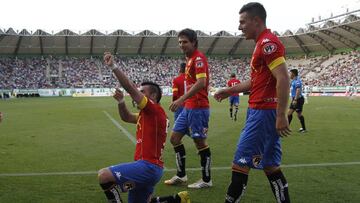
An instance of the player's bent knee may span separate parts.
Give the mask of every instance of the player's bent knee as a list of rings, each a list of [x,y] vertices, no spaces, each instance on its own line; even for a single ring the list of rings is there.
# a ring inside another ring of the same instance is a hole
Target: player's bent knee
[[[102,168],[104,169],[100,169],[98,172],[98,178],[100,183],[109,182],[113,182],[114,180],[113,176],[111,172],[108,168]]]

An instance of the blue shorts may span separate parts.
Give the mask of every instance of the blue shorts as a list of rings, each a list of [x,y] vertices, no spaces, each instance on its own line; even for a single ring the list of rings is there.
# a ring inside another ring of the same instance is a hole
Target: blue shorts
[[[247,112],[247,118],[245,126],[241,134],[240,138],[234,158],[233,163],[242,166],[247,166],[251,168],[262,169],[268,166],[280,166],[282,153],[281,148],[280,136],[278,134],[276,130],[276,110],[265,110],[251,109],[249,108]]]
[[[116,165],[109,167],[110,170],[115,178],[117,183],[122,191],[125,192],[129,191],[128,200],[129,203],[135,203],[142,202],[146,203],[151,196],[154,190],[154,187],[161,178],[163,173],[163,169],[156,165],[142,160],[138,160],[138,161]]]
[[[184,108],[176,120],[173,130],[174,132],[178,132],[184,134],[190,135],[193,139],[198,138],[204,139],[207,138],[208,125],[210,113],[209,109],[190,109]]]
[[[174,116],[174,123],[176,121],[178,117],[181,113],[183,111],[184,107],[180,107],[175,111]]]
[[[237,106],[239,105],[239,99],[240,101],[239,96],[230,96],[229,98],[229,102],[232,107],[234,105]]]

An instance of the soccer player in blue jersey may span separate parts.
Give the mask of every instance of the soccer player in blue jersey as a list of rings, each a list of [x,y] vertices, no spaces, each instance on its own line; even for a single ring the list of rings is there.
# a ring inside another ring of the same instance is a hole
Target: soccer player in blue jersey
[[[294,111],[296,111],[298,119],[299,119],[302,127],[299,130],[299,132],[304,133],[306,132],[305,121],[304,117],[302,114],[304,102],[304,98],[302,92],[302,82],[299,77],[298,75],[298,71],[297,69],[294,69],[290,70],[291,85],[290,85],[292,101],[291,102],[288,113],[288,116],[289,126],[292,120],[292,115]]]

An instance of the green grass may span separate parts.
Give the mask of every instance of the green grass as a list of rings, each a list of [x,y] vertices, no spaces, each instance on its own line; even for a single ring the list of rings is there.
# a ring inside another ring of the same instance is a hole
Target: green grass
[[[110,98],[27,98],[27,99],[0,100],[0,111],[4,112],[5,118],[0,127],[0,202],[107,202],[97,182],[96,171],[100,168],[119,163],[133,161],[134,144],[104,115],[104,110],[118,120],[131,134],[135,134],[135,126],[121,122],[118,115],[115,102]],[[304,114],[309,132],[302,135],[296,131],[300,126],[295,114],[292,125],[293,132],[291,137],[283,139],[283,165],[327,163],[360,162],[360,99],[351,101],[341,97],[312,97],[309,104],[304,105]],[[360,165],[342,165],[338,166],[282,168],[288,180],[292,202],[360,202]],[[230,167],[240,132],[244,124],[247,97],[241,97],[241,102],[238,122],[232,122],[228,117],[228,102],[218,103],[211,100],[211,116],[208,142],[211,148],[213,159],[212,167]],[[193,203],[222,203],[230,178],[231,170],[212,170],[214,187],[207,189],[189,191]],[[243,202],[275,202],[267,180],[262,171],[252,170]],[[185,136],[184,142],[187,152],[187,167],[199,168],[199,158],[192,140]],[[155,193],[161,196],[187,190],[185,186],[168,187],[163,184],[163,180],[171,177],[174,172],[165,172],[161,182],[157,185]],[[23,176],[6,177],[1,174],[63,172],[79,172],[82,171],[95,172],[87,175]],[[173,149],[168,140],[164,155],[166,168],[175,168]],[[200,171],[188,171],[190,182],[198,180],[201,176]],[[165,97],[162,102],[165,109],[169,106],[170,97]],[[167,111],[169,117],[173,123],[173,114]]]

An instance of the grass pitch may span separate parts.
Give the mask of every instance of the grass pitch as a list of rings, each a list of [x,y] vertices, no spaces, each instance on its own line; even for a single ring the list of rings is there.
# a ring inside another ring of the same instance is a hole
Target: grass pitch
[[[4,112],[5,118],[0,125],[0,202],[10,203],[15,202],[107,202],[98,184],[96,171],[101,168],[122,162],[132,162],[135,145],[111,122],[104,112],[108,113],[133,135],[135,134],[135,126],[121,122],[117,113],[117,106],[113,98],[28,98],[26,99],[0,100],[0,111]],[[360,124],[360,99],[350,101],[342,97],[311,97],[309,103],[303,106],[308,131],[305,135],[297,132],[300,126],[295,114],[291,127],[293,131],[292,136],[282,139],[284,172],[287,178],[292,202],[360,202]],[[208,142],[212,153],[214,170],[212,172],[214,187],[207,189],[189,191],[193,203],[223,203],[231,173],[230,166],[242,127],[243,129],[248,97],[241,97],[241,103],[237,122],[229,120],[228,102],[218,103],[211,99],[211,116]],[[268,181],[261,171],[251,170],[248,185],[242,202],[275,202]],[[184,141],[187,151],[187,168],[199,168],[200,160],[192,140],[185,136]],[[155,194],[160,195],[172,194],[183,190],[187,190],[186,186],[168,187],[161,182],[175,174],[173,171],[166,171],[161,181],[156,187]],[[175,169],[174,152],[168,140],[165,149],[165,165],[167,169]],[[201,177],[201,171],[188,171],[189,184]],[[171,97],[163,97],[162,104],[173,124],[173,114],[167,110]],[[136,112],[131,106],[130,99],[127,98],[128,107]],[[340,163],[340,165],[329,165],[329,163]]]

